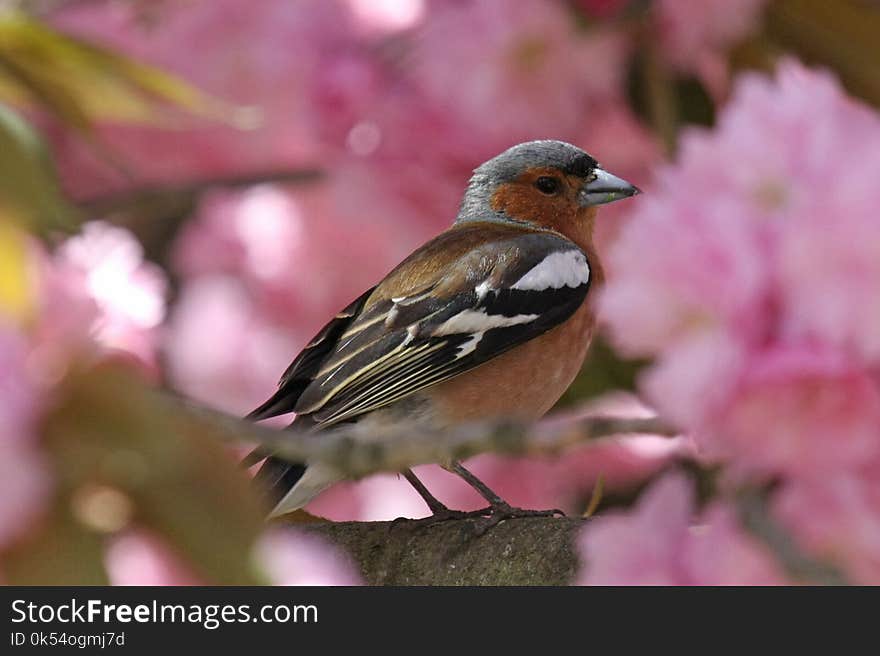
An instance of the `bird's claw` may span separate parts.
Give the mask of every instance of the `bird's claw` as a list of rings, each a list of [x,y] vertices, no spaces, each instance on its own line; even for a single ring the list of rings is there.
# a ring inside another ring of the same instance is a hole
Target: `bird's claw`
[[[491,515],[493,511],[492,507],[487,507],[472,511],[463,511],[453,510],[444,506],[441,508],[432,508],[432,515],[422,518],[414,519],[403,517],[399,517],[392,521],[390,527],[392,529],[399,524],[406,523],[410,526],[417,527],[431,526],[435,524],[453,520],[460,520],[485,517]]]
[[[557,509],[539,510],[533,510],[514,507],[506,503],[491,505],[489,515],[476,522],[475,527],[475,532],[477,536],[482,536],[491,528],[500,523],[508,519],[514,519],[532,517],[552,517],[558,515],[564,518],[565,514],[562,510]]]
[[[533,510],[514,507],[506,503],[502,503],[471,511],[464,511],[452,510],[444,506],[432,509],[432,515],[422,518],[414,519],[399,517],[392,521],[389,530],[403,523],[413,527],[423,527],[453,520],[476,519],[474,527],[476,535],[480,536],[486,533],[489,529],[506,520],[519,518],[565,516],[564,512],[559,509]]]

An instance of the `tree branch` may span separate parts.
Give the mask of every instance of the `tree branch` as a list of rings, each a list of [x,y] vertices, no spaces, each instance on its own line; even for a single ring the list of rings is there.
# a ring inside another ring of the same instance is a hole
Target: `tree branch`
[[[323,172],[317,169],[287,170],[265,171],[240,175],[221,176],[179,183],[161,184],[140,187],[119,192],[76,201],[77,205],[88,215],[102,217],[110,214],[123,213],[138,207],[151,206],[173,207],[190,205],[193,198],[215,188],[239,189],[262,183],[293,184],[303,184],[316,182],[323,177]]]
[[[474,520],[452,521],[426,526],[413,520],[393,522],[332,522],[295,525],[300,529],[319,536],[337,545],[350,555],[367,583],[374,585],[567,585],[572,583],[579,565],[576,543],[577,533],[590,521],[578,518],[524,518],[502,522],[481,536],[475,535]]]
[[[575,542],[578,532],[590,521],[580,518],[525,518],[505,521],[478,537],[473,520],[455,520],[429,525],[414,519],[391,522],[328,522],[302,523],[292,515],[277,521],[320,535],[347,551],[360,568],[365,580],[373,584],[408,585],[558,585],[571,583],[579,565]],[[487,423],[465,425],[452,430],[414,433],[410,430],[390,429],[380,434],[367,434],[354,424],[318,434],[272,429],[190,404],[187,412],[218,438],[229,441],[251,441],[293,461],[326,462],[350,479],[384,471],[398,472],[416,465],[464,459],[488,451],[513,455],[551,454],[592,439],[621,434],[677,435],[677,431],[657,418],[628,418],[588,415],[549,418],[535,424]],[[764,543],[793,580],[822,585],[845,584],[846,579],[837,569],[802,552],[791,537],[768,512],[766,494],[744,487],[734,497],[743,527]]]
[[[254,443],[272,451],[275,456],[294,462],[321,462],[331,466],[348,478],[359,478],[382,471],[399,472],[416,465],[461,460],[486,452],[520,455],[554,454],[572,446],[601,437],[623,434],[648,434],[671,436],[679,434],[674,428],[656,418],[627,418],[603,416],[552,417],[535,424],[507,422],[489,422],[469,424],[445,431],[425,430],[414,432],[411,427],[389,428],[378,434],[369,434],[356,425],[345,425],[318,434],[268,428],[189,403],[189,412],[208,424],[211,433],[221,440]]]

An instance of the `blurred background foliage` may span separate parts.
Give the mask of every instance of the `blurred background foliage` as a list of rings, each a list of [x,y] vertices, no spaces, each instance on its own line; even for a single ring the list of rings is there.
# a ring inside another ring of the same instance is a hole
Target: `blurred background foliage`
[[[49,254],[85,222],[98,220],[130,229],[171,282],[171,306],[180,292],[180,269],[173,266],[175,243],[208,196],[271,184],[302,189],[326,184],[327,167],[338,166],[339,158],[306,155],[268,167],[253,166],[231,171],[209,167],[197,175],[142,176],[120,144],[118,128],[150,126],[146,139],[158,133],[215,135],[211,124],[247,135],[259,129],[278,130],[277,116],[245,97],[225,98],[151,62],[60,29],[66,11],[102,4],[110,17],[123,4],[160,32],[174,19],[173,2],[96,2],[56,1],[4,2],[0,6],[0,312],[9,323],[26,331],[38,323],[43,301],[32,255],[35,242]],[[236,584],[261,581],[247,554],[262,530],[259,505],[234,463],[202,426],[155,398],[152,385],[171,382],[161,360],[145,364],[125,357],[95,358],[79,354],[58,372],[46,399],[38,438],[53,482],[45,508],[29,530],[5,544],[2,577],[13,583],[102,583],[108,580],[104,551],[107,539],[130,525],[144,527],[168,543],[204,582]],[[649,1],[593,3],[570,0],[562,4],[579,31],[611,29],[631,37],[620,94],[667,158],[674,156],[680,131],[688,125],[711,126],[728,93],[727,81],[743,70],[771,70],[780,56],[793,53],[809,63],[831,68],[853,95],[880,107],[880,9],[870,0],[778,0],[766,2],[757,24],[720,52],[710,72],[666,61]],[[572,405],[616,389],[632,391],[643,362],[621,359],[601,338],[562,404]],[[365,279],[380,273],[398,256],[443,227],[439,220],[406,230],[403,242],[376,256],[378,264],[352,273]],[[69,155],[72,147],[115,173],[115,184],[86,190],[74,188],[81,157]],[[406,35],[392,34],[379,41],[383,60],[404,66]],[[324,317],[310,315],[284,348],[291,354]],[[215,51],[216,67],[235,67],[237,41]],[[608,497],[630,500],[643,479],[620,484]],[[66,160],[66,184],[61,184],[51,153],[56,148]],[[479,148],[465,155],[464,172],[488,154]],[[331,102],[345,102],[345,90],[330,89]],[[151,153],[150,157],[178,159],[176,151]],[[418,130],[403,150],[420,148]],[[239,406],[217,403],[228,411],[244,411],[248,398]],[[277,58],[304,56],[296,47]],[[376,224],[379,241],[390,224]],[[263,11],[243,1],[242,11]],[[195,144],[181,137],[181,150]],[[269,364],[280,372],[287,362]],[[303,313],[323,304],[303,305]],[[174,137],[160,146],[173,149]],[[578,492],[581,504],[589,485]],[[345,261],[331,265],[346,270]]]

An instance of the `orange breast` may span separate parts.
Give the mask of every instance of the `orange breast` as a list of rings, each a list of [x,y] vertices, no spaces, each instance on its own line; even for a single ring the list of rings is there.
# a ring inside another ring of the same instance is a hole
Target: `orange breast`
[[[534,420],[545,414],[556,402],[570,385],[582,366],[594,328],[594,318],[589,302],[585,302],[566,322],[488,362],[464,374],[431,388],[424,393],[435,402],[438,414],[452,423],[495,419]]]

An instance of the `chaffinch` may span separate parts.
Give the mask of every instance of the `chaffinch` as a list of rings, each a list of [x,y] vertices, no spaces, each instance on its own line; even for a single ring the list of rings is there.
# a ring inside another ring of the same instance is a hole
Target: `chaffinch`
[[[594,317],[587,299],[590,288],[602,282],[603,273],[592,239],[597,205],[636,195],[638,188],[602,169],[595,159],[580,149],[564,142],[545,140],[516,145],[478,167],[469,182],[454,225],[418,249],[327,323],[286,370],[274,395],[248,416],[255,421],[295,411],[294,428],[323,431],[343,422],[357,422],[379,436],[383,425],[407,423],[441,429],[472,420],[535,420],[549,410],[569,386],[582,366],[594,328]],[[322,463],[296,465],[268,456],[255,478],[271,492],[275,516],[296,510],[343,476]],[[457,462],[439,463],[461,476],[488,500],[490,507],[472,514],[451,511],[433,497],[410,470],[403,473],[425,500],[437,519],[478,514],[487,515],[493,523],[509,517],[550,513],[512,508]]]

